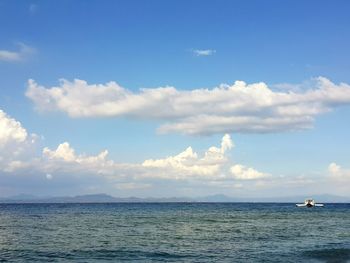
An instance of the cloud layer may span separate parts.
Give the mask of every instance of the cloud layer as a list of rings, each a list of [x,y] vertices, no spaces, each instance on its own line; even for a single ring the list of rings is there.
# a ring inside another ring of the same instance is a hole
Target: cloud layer
[[[108,151],[104,150],[95,155],[78,154],[68,142],[61,143],[54,149],[38,146],[38,135],[29,133],[19,122],[0,110],[0,191],[11,189],[12,193],[20,186],[19,192],[26,192],[28,185],[48,194],[54,189],[61,192],[65,189],[73,189],[68,194],[74,193],[95,192],[122,193],[126,196],[130,196],[132,191],[136,195],[142,193],[147,196],[157,192],[164,196],[175,195],[189,195],[200,194],[205,195],[212,191],[229,194],[233,191],[244,195],[248,193],[252,195],[257,192],[269,197],[271,189],[276,193],[284,194],[284,191],[299,193],[314,189],[315,185],[327,192],[347,195],[350,172],[335,163],[331,163],[328,168],[329,175],[316,178],[301,176],[291,176],[287,177],[273,175],[242,164],[237,163],[229,158],[228,153],[235,145],[228,134],[224,135],[219,146],[212,146],[202,153],[198,153],[190,146],[180,153],[158,159],[148,159],[140,163],[122,163],[108,159]]]
[[[292,90],[282,91],[275,91],[263,83],[246,84],[242,81],[237,81],[232,85],[223,84],[218,87],[211,89],[177,90],[173,87],[165,87],[146,89],[141,89],[138,93],[124,88],[113,82],[102,84],[89,84],[85,81],[77,79],[73,81],[61,80],[59,86],[47,88],[39,85],[33,80],[29,80],[26,96],[33,101],[37,109],[44,111],[59,111],[67,113],[71,117],[75,118],[102,117],[124,117],[159,120],[162,124],[157,131],[161,133],[180,133],[194,135],[206,135],[238,132],[243,133],[262,133],[292,131],[312,128],[315,117],[319,115],[330,111],[336,107],[350,104],[350,86],[344,83],[336,84],[323,77],[319,77],[313,82],[313,86],[302,92],[296,92]]]
[[[40,176],[43,180],[53,182],[62,178],[79,178],[83,182],[86,177],[100,178],[120,190],[147,189],[163,181],[170,181],[175,185],[179,182],[191,182],[195,184],[209,184],[213,182],[219,182],[223,185],[235,185],[237,175],[230,172],[231,161],[226,154],[235,146],[228,133],[222,137],[219,147],[211,146],[202,154],[196,152],[190,146],[180,153],[160,159],[148,159],[140,163],[122,163],[108,159],[108,150],[103,150],[98,155],[77,154],[73,147],[67,142],[60,143],[55,150],[45,147],[35,151],[38,146],[35,140],[37,136],[33,134],[29,135],[25,128],[17,121],[9,116],[4,112],[0,110],[0,180],[2,175],[25,175],[25,177]],[[264,178],[260,176],[252,177],[243,175],[238,180],[259,180]],[[252,170],[257,175],[264,174],[246,166],[250,174]],[[244,167],[243,165],[235,164]]]

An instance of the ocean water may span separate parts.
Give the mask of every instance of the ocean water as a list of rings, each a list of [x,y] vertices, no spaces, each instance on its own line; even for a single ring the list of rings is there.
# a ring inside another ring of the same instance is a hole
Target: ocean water
[[[0,204],[0,262],[335,262],[350,262],[350,204],[329,204],[322,208],[296,208],[293,204],[213,203],[183,203],[129,204]]]

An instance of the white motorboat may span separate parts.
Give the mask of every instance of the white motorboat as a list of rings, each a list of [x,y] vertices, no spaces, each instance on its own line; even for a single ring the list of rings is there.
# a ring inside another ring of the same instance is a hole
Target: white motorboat
[[[310,198],[311,199],[306,199],[303,204],[296,204],[297,207],[309,207],[307,208],[314,207],[324,207],[324,204],[317,204],[314,200]]]

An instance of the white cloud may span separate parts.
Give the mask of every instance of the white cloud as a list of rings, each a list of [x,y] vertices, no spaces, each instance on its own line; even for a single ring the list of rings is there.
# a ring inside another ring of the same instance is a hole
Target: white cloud
[[[35,134],[28,134],[27,130],[22,127],[21,123],[7,115],[5,112],[0,109],[0,170],[2,169],[9,172],[22,168],[27,167],[25,161],[28,157],[33,155],[36,149],[36,145],[39,137]]]
[[[328,170],[332,175],[339,174],[341,167],[335,163],[334,162],[330,164],[328,168]]]
[[[215,179],[221,176],[220,170],[227,160],[225,152],[233,147],[233,143],[229,135],[227,133],[222,139],[221,148],[211,147],[206,151],[202,157],[199,157],[197,153],[193,151],[192,147],[189,147],[184,151],[177,155],[168,157],[167,158],[154,160],[153,159],[145,160],[142,165],[143,167],[160,169],[153,175],[156,177],[160,177],[178,179],[188,179],[189,176],[204,177]]]
[[[0,61],[15,62],[21,61],[25,59],[30,55],[34,53],[35,51],[33,48],[26,45],[22,43],[18,43],[17,46],[19,47],[18,51],[0,50]]]
[[[70,162],[74,161],[77,159],[75,155],[74,149],[71,148],[69,144],[70,143],[65,142],[61,144],[60,144],[55,151],[52,151],[46,147],[43,150],[43,155],[48,157],[50,159],[61,159],[65,161]]]
[[[240,164],[236,164],[230,168],[230,171],[232,175],[235,179],[242,180],[253,180],[262,179],[270,177],[270,175],[265,173],[260,172],[252,168],[241,165]]]
[[[214,54],[215,52],[216,54],[216,50],[208,49],[202,50],[198,49],[194,49],[193,52],[196,56],[209,56]]]
[[[75,150],[66,142],[62,143],[54,150],[45,147],[42,152],[42,156],[38,162],[32,168],[44,173],[59,173],[79,175],[93,175],[101,176],[110,180],[117,180],[119,187],[123,187],[123,189],[134,188],[150,184],[147,180],[170,180],[175,181],[180,180],[184,181],[193,180],[205,181],[228,180],[233,179],[229,176],[225,175],[226,164],[230,161],[225,154],[233,147],[233,143],[229,135],[227,134],[222,137],[220,148],[214,146],[210,147],[200,156],[190,147],[178,154],[161,159],[148,159],[141,163],[118,163],[107,158],[108,150],[103,151],[97,155],[90,156],[85,154],[76,154]]]
[[[44,111],[50,111],[54,110],[65,112],[72,117],[127,117],[131,118],[159,120],[162,124],[157,131],[161,133],[179,133],[195,135],[205,135],[237,132],[246,133],[261,133],[293,131],[312,128],[315,117],[319,115],[330,111],[338,106],[350,104],[350,85],[343,83],[337,85],[325,78],[321,77],[314,80],[312,87],[302,92],[286,91],[275,91],[271,89],[264,83],[247,84],[242,81],[237,81],[232,85],[223,84],[218,87],[211,89],[177,90],[173,87],[168,87],[148,89],[141,89],[138,93],[125,89],[113,81],[106,84],[90,85],[85,81],[76,79],[72,82],[62,79],[59,86],[48,88],[39,85],[33,80],[29,80],[26,96],[33,101],[37,109]]]
[[[58,175],[85,176],[89,175],[106,178],[107,180],[118,181],[117,186],[124,189],[149,188],[150,183],[149,180],[159,180],[186,181],[190,180],[199,181],[219,181],[232,180],[232,176],[226,173],[227,167],[230,161],[227,157],[227,152],[235,146],[228,134],[222,136],[220,147],[212,146],[201,155],[197,153],[190,147],[178,154],[161,159],[148,159],[141,163],[119,163],[108,159],[108,151],[105,150],[96,155],[77,154],[68,142],[61,143],[56,149],[43,148],[41,155],[36,155],[28,156],[24,159],[18,158],[18,156],[12,155],[4,159],[2,152],[0,158],[5,161],[6,165],[0,166],[0,170],[9,173],[38,174],[43,174],[49,181],[53,178],[52,174]],[[8,134],[7,140],[15,141],[18,149],[27,144],[28,137],[27,133],[17,120],[12,119],[2,112],[3,119],[5,123],[2,134]],[[21,135],[23,136],[16,135],[16,131]],[[8,136],[12,136],[9,140]]]
[[[59,145],[56,150],[51,150],[46,147],[39,152],[38,137],[36,134],[28,134],[27,130],[22,127],[21,123],[7,115],[4,111],[0,110],[0,172],[13,173],[30,174],[43,173],[48,180],[51,176],[47,175],[57,171],[64,173],[76,172],[78,174],[84,173],[93,174],[106,174],[113,172],[113,168],[123,167],[123,165],[114,165],[113,161],[107,160],[108,151],[103,151],[95,156],[88,156],[83,154],[77,155],[72,147],[66,142]]]
[[[328,190],[333,190],[335,195],[345,196],[349,196],[350,174],[350,169],[341,167],[341,166],[334,162],[333,162],[329,164],[328,169],[328,176],[324,179],[327,191]]]
[[[42,152],[41,167],[46,172],[60,171],[61,172],[67,172],[71,171],[77,174],[87,174],[106,175],[110,175],[117,171],[118,167],[113,161],[107,159],[108,152],[109,151],[105,150],[94,156],[90,156],[83,154],[77,155],[73,149],[67,141],[57,146],[56,150],[50,150],[49,148],[45,147]]]
[[[223,153],[224,153],[228,150],[229,150],[234,147],[234,144],[229,134],[225,134],[222,139],[221,143],[221,147],[220,151]]]
[[[21,123],[12,118],[7,115],[4,111],[0,110],[0,148],[3,147],[8,144],[13,143],[19,143],[24,142],[27,138],[28,135],[26,130],[21,126]]]
[[[350,171],[349,169],[345,169],[343,168],[339,165],[333,162],[328,166],[328,171],[331,176],[331,179],[335,180],[342,181],[348,180],[350,183]]]
[[[66,181],[64,185],[76,190],[84,184],[87,189],[111,189],[111,193],[117,189],[126,195],[130,195],[131,191],[150,193],[163,191],[165,195],[172,189],[177,193],[183,193],[184,189],[198,189],[197,193],[212,189],[227,191],[238,191],[243,194],[258,192],[269,194],[272,190],[281,192],[292,189],[299,192],[317,186],[330,192],[348,195],[348,185],[350,178],[350,170],[344,169],[336,163],[331,163],[328,168],[330,175],[318,178],[303,176],[276,177],[230,160],[227,152],[235,146],[227,133],[222,137],[220,146],[209,147],[204,153],[198,153],[190,147],[178,154],[158,159],[149,159],[139,163],[119,163],[109,159],[107,149],[95,155],[78,154],[67,141],[59,145],[54,149],[44,148],[39,152],[35,152],[36,144],[36,137],[28,133],[17,120],[10,117],[4,112],[0,110],[0,121],[2,144],[0,144],[0,180],[2,189],[9,186],[1,180],[13,176],[12,187],[21,184],[25,187],[30,183],[32,188],[41,181],[52,180],[49,187],[62,187],[62,180]]]
[[[12,176],[16,182],[12,185],[24,184],[34,181],[32,188],[41,182],[46,187],[54,188],[61,186],[63,181],[73,189],[79,189],[82,185],[86,185],[86,189],[95,189],[100,192],[109,189],[112,194],[117,190],[124,195],[129,196],[131,192],[149,194],[162,192],[166,195],[172,191],[183,195],[183,189],[191,188],[198,189],[209,187],[229,190],[245,189],[246,185],[230,174],[229,169],[231,161],[228,157],[228,151],[235,146],[228,134],[222,137],[220,146],[212,146],[202,153],[196,153],[191,146],[179,154],[160,159],[149,159],[139,163],[121,163],[108,159],[108,151],[104,150],[94,156],[83,153],[79,153],[67,142],[60,143],[54,150],[44,146],[40,153],[22,155],[12,154],[20,149],[35,147],[30,140],[31,136],[27,135],[24,139],[13,139],[11,155],[6,156],[4,151],[0,151],[0,183],[3,176]],[[9,117],[4,113],[5,119],[14,125],[8,125],[8,129],[16,126],[19,130],[24,129],[16,120]],[[52,181],[49,186],[42,182],[46,180]]]

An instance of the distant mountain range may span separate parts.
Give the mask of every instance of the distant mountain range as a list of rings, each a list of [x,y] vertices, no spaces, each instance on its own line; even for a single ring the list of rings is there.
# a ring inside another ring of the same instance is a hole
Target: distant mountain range
[[[273,197],[265,198],[241,198],[231,197],[224,195],[215,195],[193,198],[181,197],[159,198],[155,198],[151,197],[147,198],[130,197],[124,198],[115,197],[105,194],[78,195],[73,197],[69,196],[55,197],[42,197],[20,194],[22,195],[13,196],[5,198],[0,198],[0,203],[155,203],[160,202],[164,203],[169,202],[278,202],[283,203],[294,202],[302,202],[306,196]],[[324,194],[326,195],[316,195],[312,196],[316,202],[329,203],[350,203],[350,197],[344,197]]]

